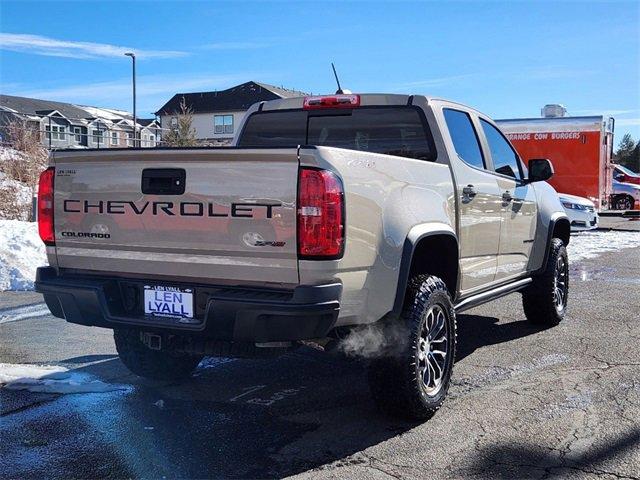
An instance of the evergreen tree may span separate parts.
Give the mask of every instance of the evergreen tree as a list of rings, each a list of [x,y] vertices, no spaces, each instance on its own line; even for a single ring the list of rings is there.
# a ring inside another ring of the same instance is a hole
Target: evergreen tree
[[[614,155],[614,161],[619,164],[635,172],[640,171],[640,142],[635,142],[629,133],[626,133],[621,140]]]
[[[177,126],[163,136],[163,143],[168,146],[181,147],[186,147],[195,146],[197,143],[195,136],[195,130],[192,125],[193,123],[193,116],[191,107],[187,107],[184,97],[183,97],[180,103],[180,111],[177,116]]]

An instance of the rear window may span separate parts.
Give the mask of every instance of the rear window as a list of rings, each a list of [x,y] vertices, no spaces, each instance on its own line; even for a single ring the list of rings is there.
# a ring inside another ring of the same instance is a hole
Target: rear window
[[[327,146],[428,160],[435,160],[435,149],[426,123],[416,107],[364,107],[359,109],[334,111],[312,112],[299,110],[291,111],[257,112],[249,118],[239,140],[239,147],[294,147],[300,145]]]
[[[307,112],[303,111],[275,111],[273,112],[260,112],[252,114],[246,123],[239,139],[238,145],[244,147],[288,147],[306,144]]]

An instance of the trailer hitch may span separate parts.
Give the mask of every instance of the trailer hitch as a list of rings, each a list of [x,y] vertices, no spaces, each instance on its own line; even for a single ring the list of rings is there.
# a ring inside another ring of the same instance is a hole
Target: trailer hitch
[[[148,348],[152,350],[161,350],[162,342],[162,337],[156,334],[145,332],[141,332],[140,335],[141,342]]]

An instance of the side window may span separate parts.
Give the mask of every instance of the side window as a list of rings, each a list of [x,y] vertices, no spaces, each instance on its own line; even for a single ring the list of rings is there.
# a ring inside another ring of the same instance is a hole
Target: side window
[[[521,180],[522,178],[521,171],[519,165],[519,159],[517,154],[499,130],[488,122],[481,119],[481,124],[489,145],[494,166],[495,172]]]
[[[449,109],[444,109],[445,120],[457,154],[466,163],[480,169],[486,168],[479,141],[470,117],[467,113],[461,111]]]

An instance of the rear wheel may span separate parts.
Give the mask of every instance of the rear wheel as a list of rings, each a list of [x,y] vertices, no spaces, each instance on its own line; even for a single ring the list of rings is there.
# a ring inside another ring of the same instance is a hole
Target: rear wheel
[[[614,202],[614,210],[632,210],[634,203],[634,199],[627,195],[621,195],[616,198]]]
[[[121,360],[132,373],[145,378],[156,380],[179,380],[188,378],[204,357],[174,352],[167,350],[154,350],[147,347],[141,340],[141,334],[140,330],[116,329],[114,333],[115,345]]]
[[[522,292],[523,304],[525,315],[529,321],[535,324],[551,326],[558,325],[564,318],[568,302],[569,286],[569,264],[566,248],[562,240],[554,238],[551,243],[547,264],[544,272],[533,279],[533,283]]]
[[[369,367],[369,383],[373,398],[382,410],[393,415],[416,420],[423,420],[431,417],[441,406],[445,398],[449,387],[454,361],[456,345],[456,324],[454,308],[445,284],[439,277],[425,275],[414,276],[409,285],[400,326],[405,329],[406,344],[398,346],[397,351],[372,361]]]

